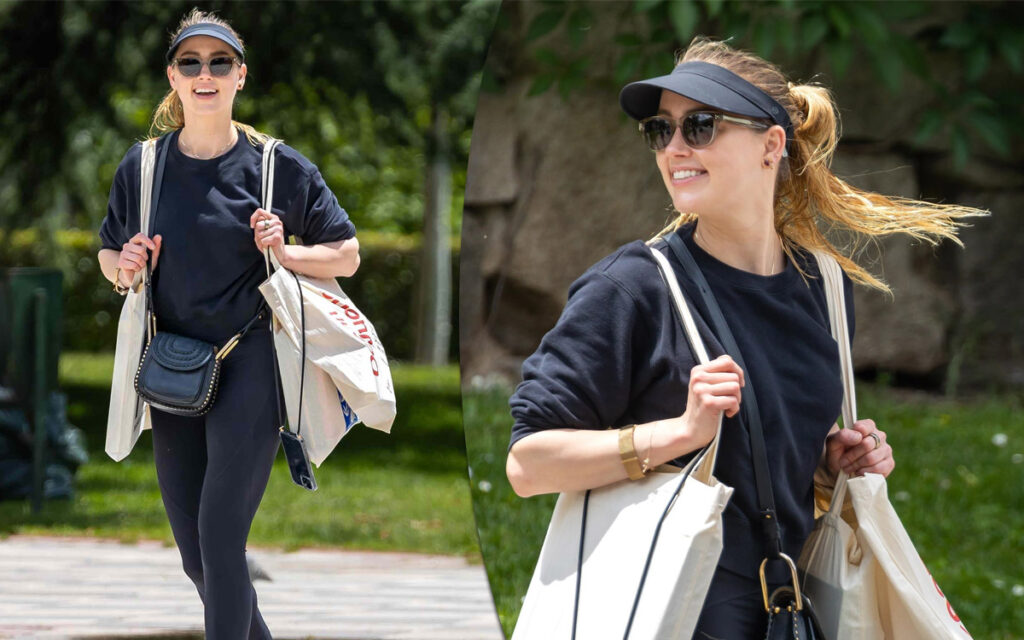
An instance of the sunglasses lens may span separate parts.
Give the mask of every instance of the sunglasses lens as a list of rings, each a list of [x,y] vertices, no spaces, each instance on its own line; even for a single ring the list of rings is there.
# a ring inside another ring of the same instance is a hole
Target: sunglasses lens
[[[641,133],[650,148],[656,151],[664,149],[669,143],[674,133],[675,128],[674,123],[665,118],[657,117],[653,117],[645,120],[642,124],[641,129]]]
[[[187,77],[194,77],[199,75],[202,67],[202,61],[195,58],[181,58],[177,60],[177,66],[180,73]]]
[[[693,148],[699,148],[708,146],[714,137],[716,122],[715,113],[697,112],[688,115],[683,119],[682,128],[683,138],[687,145]]]
[[[228,75],[232,68],[234,62],[233,58],[227,57],[212,58],[209,64],[209,68],[212,75],[222,77]]]

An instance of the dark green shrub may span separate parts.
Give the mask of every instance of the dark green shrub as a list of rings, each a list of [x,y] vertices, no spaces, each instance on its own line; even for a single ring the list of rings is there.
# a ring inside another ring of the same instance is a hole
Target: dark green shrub
[[[0,254],[0,268],[19,266],[51,266],[60,268],[64,274],[64,290],[63,349],[81,351],[109,351],[115,348],[117,322],[123,299],[113,292],[109,283],[101,274],[96,257],[99,248],[97,234],[88,230],[63,230],[56,232],[54,239],[60,248],[57,264],[49,263],[36,248],[41,246],[39,229],[26,229],[13,232],[4,254]],[[409,361],[414,355],[414,320],[421,238],[417,235],[364,232],[359,234],[362,261],[358,273],[353,277],[342,281],[343,288],[373,322],[392,359]],[[453,249],[453,265],[458,265],[458,247]]]

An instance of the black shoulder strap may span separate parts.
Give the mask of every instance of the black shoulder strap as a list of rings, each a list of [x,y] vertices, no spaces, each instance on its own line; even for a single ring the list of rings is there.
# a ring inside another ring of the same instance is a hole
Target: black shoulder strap
[[[157,152],[153,176],[152,194],[150,204],[150,212],[147,230],[141,230],[141,219],[140,222],[140,231],[144,232],[147,237],[152,238],[154,234],[156,214],[159,208],[159,201],[162,184],[167,152],[173,141],[174,132],[163,136],[156,144],[160,147]],[[147,315],[150,319],[146,323],[151,325],[154,312],[151,289],[152,285],[152,276],[151,261],[147,260],[145,265],[146,273],[146,283],[145,287]]]
[[[763,430],[752,381],[738,346],[722,312],[704,276],[679,234],[671,233],[666,237],[669,248],[696,285],[710,314],[712,324],[727,353],[736,361],[743,370],[749,391],[744,396],[740,406],[740,419],[747,427],[750,437],[753,464],[762,528],[767,546],[765,551],[775,557],[781,552],[781,535],[776,513]]]
[[[159,200],[163,179],[167,153],[170,146],[175,143],[176,132],[172,132],[161,137],[157,144],[160,148],[157,152],[153,177],[152,195],[150,209],[149,227],[146,231],[146,235],[151,238],[154,236],[156,215],[159,208]],[[152,300],[152,277],[151,260],[146,260],[146,298],[147,312],[151,318],[155,312]],[[265,301],[261,300],[260,304],[252,318],[247,323],[241,331],[230,340],[236,342],[241,339],[262,316],[266,305]]]
[[[173,133],[163,136],[162,141],[158,141],[157,145],[161,147],[157,153],[154,172],[150,210],[149,227],[145,232],[148,237],[152,237],[155,226],[155,220],[158,209],[159,202],[167,153],[169,147],[172,142]]]

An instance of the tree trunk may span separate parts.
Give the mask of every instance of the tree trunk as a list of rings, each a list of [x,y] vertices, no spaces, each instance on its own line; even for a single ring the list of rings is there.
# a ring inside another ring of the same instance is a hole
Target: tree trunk
[[[417,318],[418,318],[415,362],[437,366],[447,363],[451,331],[452,267],[451,262],[450,217],[452,181],[448,137],[448,113],[446,108],[435,104],[428,148],[430,152],[427,171],[426,198],[424,210],[424,229]]]

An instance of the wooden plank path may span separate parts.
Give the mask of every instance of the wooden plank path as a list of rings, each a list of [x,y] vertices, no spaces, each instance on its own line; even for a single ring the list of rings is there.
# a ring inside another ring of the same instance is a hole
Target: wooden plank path
[[[306,550],[290,552],[252,548],[249,553],[273,580],[255,582],[262,613],[276,639],[314,638],[320,640],[503,640],[483,568],[458,557],[397,553]],[[92,539],[24,536],[13,536],[0,541],[0,638],[81,638],[202,637],[202,609],[196,590],[182,572],[177,550],[153,541],[131,544]]]

